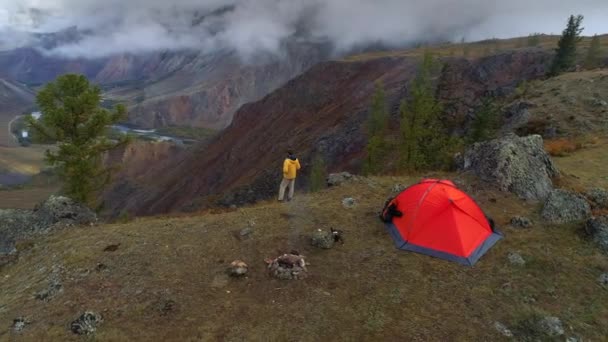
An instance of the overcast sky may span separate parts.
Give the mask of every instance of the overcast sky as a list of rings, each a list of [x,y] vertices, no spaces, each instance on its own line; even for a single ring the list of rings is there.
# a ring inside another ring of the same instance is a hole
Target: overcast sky
[[[221,48],[233,48],[246,55],[261,51],[278,51],[281,41],[297,32],[305,32],[309,39],[332,41],[340,49],[373,42],[380,42],[399,45],[423,40],[446,39],[458,41],[463,37],[472,40],[496,37],[501,38],[526,35],[533,32],[558,33],[564,28],[568,14],[585,14],[585,34],[608,33],[608,0],[581,0],[573,1],[551,0],[353,0],[69,0],[0,0],[0,44],[4,49],[33,43],[31,33],[46,33],[59,31],[73,26],[92,32],[76,44],[60,46],[48,52],[70,56],[100,57],[123,52],[137,53],[157,50],[190,48],[210,51]],[[206,19],[193,27],[194,20],[205,15]]]

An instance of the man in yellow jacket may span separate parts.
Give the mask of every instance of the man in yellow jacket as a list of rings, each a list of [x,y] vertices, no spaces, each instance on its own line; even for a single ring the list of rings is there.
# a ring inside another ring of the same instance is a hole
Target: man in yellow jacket
[[[299,161],[293,153],[292,151],[288,151],[288,156],[285,160],[283,164],[283,179],[280,185],[279,197],[279,201],[283,201],[285,193],[286,188],[289,187],[288,201],[293,199],[295,188],[295,180],[297,175],[297,171],[301,168]]]

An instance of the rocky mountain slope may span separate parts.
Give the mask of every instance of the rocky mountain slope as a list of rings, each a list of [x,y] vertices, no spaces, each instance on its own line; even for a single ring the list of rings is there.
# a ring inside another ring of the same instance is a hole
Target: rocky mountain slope
[[[234,52],[229,51],[210,53],[199,51],[168,51],[138,55],[120,55],[96,59],[71,59],[45,55],[34,48],[21,48],[16,50],[0,52],[0,77],[32,85],[44,84],[65,73],[81,73],[104,87],[106,100],[125,103],[129,106],[131,123],[144,127],[177,126],[192,126],[221,129],[229,124],[236,109],[245,103],[257,100],[316,63],[328,58],[329,48],[322,44],[294,42],[286,42],[283,56],[268,55],[253,61],[244,61]]]
[[[34,100],[34,92],[24,85],[14,81],[7,79],[0,78],[0,115],[10,115],[14,116],[20,114],[20,111],[32,105]]]
[[[155,214],[177,210],[192,210],[210,203],[241,204],[274,195],[277,181],[280,177],[279,166],[286,150],[291,147],[296,150],[304,165],[300,186],[305,185],[313,154],[318,153],[323,156],[330,170],[358,170],[366,141],[365,127],[371,95],[376,81],[383,81],[390,107],[395,119],[400,101],[407,96],[409,84],[416,74],[419,58],[411,56],[397,56],[321,63],[258,102],[245,105],[238,111],[232,124],[208,145],[192,150],[190,154],[168,161],[137,182],[123,180],[105,195],[106,202],[112,212],[128,211],[137,215]],[[551,55],[542,49],[512,51],[475,59],[445,58],[443,71],[437,75],[437,94],[447,110],[447,118],[451,120],[455,131],[463,131],[471,113],[486,95],[502,96],[513,93],[520,82],[542,77]]]

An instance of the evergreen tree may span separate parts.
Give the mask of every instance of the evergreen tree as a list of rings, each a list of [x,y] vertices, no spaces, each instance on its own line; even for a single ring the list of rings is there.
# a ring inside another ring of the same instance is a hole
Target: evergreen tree
[[[585,61],[585,69],[594,69],[600,66],[601,58],[601,53],[600,38],[598,35],[594,35],[591,41],[590,47]]]
[[[471,130],[466,140],[467,144],[471,144],[492,139],[495,135],[498,128],[498,109],[491,99],[492,98],[483,98],[482,105],[477,111],[471,126]]]
[[[129,139],[125,136],[117,142],[112,142],[107,139],[106,134],[108,126],[118,122],[124,118],[126,112],[124,106],[119,105],[111,112],[100,107],[101,91],[98,87],[90,85],[85,76],[69,74],[61,76],[54,82],[48,84],[37,94],[37,103],[43,115],[39,121],[29,118],[28,124],[36,133],[58,142],[58,150],[46,152],[46,161],[52,166],[56,166],[63,181],[66,194],[78,201],[91,204],[92,195],[103,187],[109,180],[109,170],[103,167],[102,162],[103,154],[121,144],[127,143]]]
[[[317,154],[312,161],[312,165],[310,175],[310,187],[312,192],[316,192],[324,188],[326,183],[327,170],[325,161],[321,154]]]
[[[556,76],[574,67],[576,63],[576,53],[577,45],[580,40],[580,35],[584,29],[581,26],[583,19],[582,15],[575,16],[571,15],[568,20],[568,24],[561,37],[558,43],[558,47],[549,73],[550,76]]]
[[[386,153],[386,145],[385,138],[387,133],[388,127],[389,114],[387,109],[385,92],[381,83],[377,83],[375,91],[372,100],[371,111],[368,126],[368,134],[367,157],[364,167],[364,172],[372,174],[378,172],[382,168],[382,160]]]
[[[450,140],[440,117],[442,110],[442,106],[436,99],[432,82],[432,75],[439,66],[432,54],[426,52],[417,76],[412,83],[410,90],[410,99],[402,102],[400,109],[401,119],[400,164],[402,168],[409,170],[417,170],[429,168],[445,167],[446,155],[449,151],[448,145]]]

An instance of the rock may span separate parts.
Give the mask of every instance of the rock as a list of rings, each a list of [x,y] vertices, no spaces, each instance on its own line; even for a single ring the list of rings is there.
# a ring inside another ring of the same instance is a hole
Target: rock
[[[253,229],[249,227],[243,229],[239,232],[239,236],[242,238],[240,239],[246,239],[250,237],[253,233]]]
[[[521,137],[511,134],[502,138],[475,144],[465,152],[463,168],[472,172],[484,180],[497,185],[500,190],[512,192],[522,198],[532,200],[544,200],[553,189],[552,178],[559,176],[559,172],[544,149],[541,136],[533,135],[526,137]]]
[[[275,278],[283,280],[291,280],[304,279],[307,275],[306,263],[303,256],[294,254],[285,254],[280,256],[273,260],[267,260],[269,272]]]
[[[608,190],[600,188],[594,188],[588,190],[585,195],[589,199],[594,209],[608,209]]]
[[[598,282],[603,286],[608,286],[608,273],[605,273],[601,274],[599,278],[598,277]]]
[[[91,224],[97,221],[96,215],[89,209],[65,197],[57,196],[52,196],[47,200],[39,205],[33,210],[0,210],[0,256],[15,253],[15,243],[19,240],[27,239],[38,234],[45,234],[54,229],[75,225]]]
[[[582,342],[582,339],[578,337],[568,337],[566,340],[566,342]]]
[[[552,337],[562,336],[565,332],[562,323],[560,319],[556,317],[545,317],[539,321],[539,325],[540,331],[546,335]]]
[[[605,101],[601,99],[595,98],[594,98],[592,102],[593,105],[597,107],[604,107],[608,106],[608,102]]]
[[[333,173],[328,176],[326,182],[329,187],[335,186],[339,186],[348,181],[352,180],[354,176],[351,174],[347,172],[343,172],[339,173]]]
[[[231,263],[229,270],[230,275],[236,277],[240,277],[246,275],[248,271],[248,265],[244,262],[240,260],[236,260]]]
[[[511,218],[510,222],[511,226],[515,227],[516,228],[528,228],[532,227],[533,224],[531,220],[526,217],[518,216],[514,216],[516,217]]]
[[[348,197],[350,198],[345,198],[342,200],[342,204],[344,208],[349,209],[351,209],[355,207],[356,205],[356,200],[353,198],[352,198]]]
[[[556,189],[550,193],[546,201],[542,210],[542,216],[544,220],[554,224],[563,224],[585,220],[591,216],[591,207],[584,197],[576,193],[561,189]]]
[[[31,323],[30,321],[23,317],[20,317],[13,320],[13,324],[12,327],[13,331],[18,332],[20,332],[24,330],[27,325]]]
[[[327,231],[319,229],[312,234],[311,240],[311,244],[316,247],[324,249],[331,249],[335,243],[335,239],[334,235],[331,231]]]
[[[506,337],[512,337],[514,336],[511,330],[506,327],[505,325],[499,322],[495,322],[494,324],[494,328],[502,335]]]
[[[585,230],[586,232],[597,246],[606,254],[608,254],[608,216],[602,216],[598,217],[594,217],[588,220],[585,225]]]
[[[529,121],[532,116],[529,109],[534,106],[533,104],[528,102],[523,101],[519,101],[506,108],[503,113],[504,123],[502,127],[503,133],[512,132],[516,131],[517,129],[526,125]]]
[[[69,198],[61,196],[52,196],[40,205],[34,210],[39,220],[47,219],[50,225],[59,222],[66,224],[82,225],[94,223],[97,221],[96,215],[87,207],[76,202]]]
[[[391,191],[396,194],[399,193],[403,192],[407,187],[408,186],[398,183],[393,186]]]
[[[48,302],[49,301],[59,294],[63,292],[63,286],[60,277],[61,269],[57,267],[53,267],[53,269],[49,278],[49,285],[44,289],[35,294],[35,299]]]
[[[525,265],[526,262],[525,261],[521,255],[515,252],[509,252],[508,257],[507,257],[509,261],[512,265],[521,266]]]
[[[70,325],[70,329],[74,334],[83,335],[89,335],[94,334],[96,330],[98,325],[103,322],[102,316],[96,313],[91,311],[87,311],[74,321]]]

